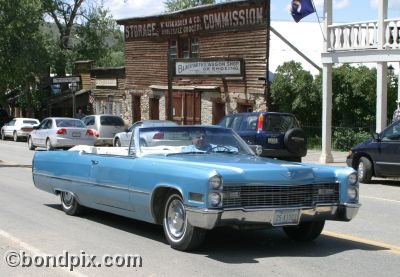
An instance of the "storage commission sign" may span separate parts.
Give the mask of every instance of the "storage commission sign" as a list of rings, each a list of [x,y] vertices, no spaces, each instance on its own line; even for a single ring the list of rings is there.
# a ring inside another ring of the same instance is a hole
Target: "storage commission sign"
[[[128,41],[138,39],[146,39],[176,36],[177,35],[187,35],[199,33],[207,33],[233,31],[241,29],[250,29],[255,26],[262,26],[266,24],[266,12],[267,8],[265,0],[255,0],[251,1],[247,1],[233,2],[228,4],[208,6],[190,9],[179,12],[179,16],[173,13],[154,17],[148,17],[127,19],[117,20],[118,24],[123,24],[125,29],[125,40]]]
[[[174,65],[173,70],[173,76],[218,76],[222,77],[233,76],[243,76],[244,70],[244,64],[243,60],[238,58],[236,59],[228,58],[214,59],[209,59],[178,59],[173,61]]]

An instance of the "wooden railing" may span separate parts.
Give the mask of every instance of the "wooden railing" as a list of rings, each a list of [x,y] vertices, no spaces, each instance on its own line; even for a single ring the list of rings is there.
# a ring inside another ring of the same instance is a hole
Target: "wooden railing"
[[[328,35],[327,39],[328,43],[328,51],[348,50],[379,49],[378,37],[379,39],[379,33],[377,21],[366,21],[362,22],[341,24],[330,25],[328,28]],[[384,36],[383,49],[400,49],[400,19],[388,19],[384,21]]]

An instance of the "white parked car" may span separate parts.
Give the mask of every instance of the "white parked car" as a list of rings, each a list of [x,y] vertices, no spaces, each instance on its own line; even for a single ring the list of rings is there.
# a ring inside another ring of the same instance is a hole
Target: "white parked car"
[[[174,126],[178,124],[174,122],[166,120],[144,120],[142,121],[138,121],[136,122],[132,125],[124,132],[117,133],[114,137],[113,142],[113,146],[122,147],[130,146],[129,145],[131,139],[132,133],[134,133],[135,128],[141,127],[145,127],[166,126]],[[142,144],[146,144],[145,140]]]
[[[7,138],[13,138],[14,141],[18,141],[21,138],[27,138],[29,134],[33,129],[33,127],[39,125],[39,122],[40,123],[38,119],[30,118],[14,118],[14,119],[4,125],[1,129],[1,139],[4,140]]]
[[[45,147],[48,151],[57,148],[70,148],[77,145],[88,145],[93,146],[96,140],[93,130],[87,129],[84,123],[80,119],[61,117],[50,117],[43,120],[28,136],[28,146],[30,150],[34,150],[37,147]]]
[[[95,143],[96,146],[107,145],[113,145],[113,139],[116,134],[125,130],[126,128],[125,124],[122,118],[119,116],[108,114],[104,114],[100,115],[93,115],[85,116],[82,120],[88,129],[92,129],[95,133],[97,139]]]

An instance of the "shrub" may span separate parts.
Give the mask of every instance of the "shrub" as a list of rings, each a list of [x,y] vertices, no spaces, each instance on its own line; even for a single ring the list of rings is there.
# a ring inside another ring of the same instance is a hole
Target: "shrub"
[[[354,146],[366,140],[372,136],[367,132],[366,131],[359,128],[352,129],[348,128],[338,127],[333,129],[332,144],[333,149],[340,151],[347,151],[349,150]]]

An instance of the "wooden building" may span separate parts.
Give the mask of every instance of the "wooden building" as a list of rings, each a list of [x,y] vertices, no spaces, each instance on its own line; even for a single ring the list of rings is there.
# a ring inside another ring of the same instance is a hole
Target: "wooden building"
[[[126,101],[131,104],[132,114],[132,121],[143,119],[166,119],[166,112],[168,89],[172,90],[172,114],[175,121],[181,124],[214,124],[227,113],[249,111],[258,111],[266,109],[265,89],[267,36],[267,24],[266,20],[267,10],[266,1],[260,0],[240,1],[202,6],[171,13],[148,17],[132,18],[117,20],[117,23],[124,26],[125,34],[125,83]],[[174,75],[169,85],[168,73],[176,72],[177,64],[175,58],[183,62],[185,58],[192,63],[186,67],[193,69],[189,75]],[[223,73],[238,70],[238,68],[230,67],[232,59],[240,64],[240,73],[234,76]],[[202,72],[208,69],[209,75]],[[192,67],[199,67],[196,72]]]

